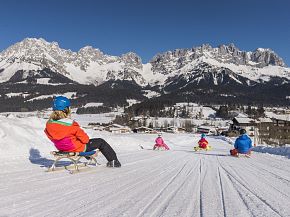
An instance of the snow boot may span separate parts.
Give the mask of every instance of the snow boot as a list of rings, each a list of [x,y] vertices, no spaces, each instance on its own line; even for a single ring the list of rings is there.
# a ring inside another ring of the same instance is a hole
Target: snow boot
[[[117,160],[114,160],[107,162],[107,167],[121,167],[121,163]]]

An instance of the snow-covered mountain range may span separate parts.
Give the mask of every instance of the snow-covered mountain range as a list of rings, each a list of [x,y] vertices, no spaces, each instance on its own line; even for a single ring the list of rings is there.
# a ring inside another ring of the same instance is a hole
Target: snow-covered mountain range
[[[151,85],[149,86],[161,85],[167,87],[176,85],[180,87],[189,83],[198,84],[205,81],[209,82],[213,85],[217,85],[232,82],[245,85],[252,85],[256,83],[263,83],[271,81],[272,77],[282,79],[281,83],[289,83],[290,77],[290,70],[279,56],[273,50],[259,48],[251,52],[241,51],[232,44],[224,45],[214,48],[209,45],[205,44],[199,47],[188,49],[178,49],[158,54],[151,59],[150,63],[143,64],[141,58],[136,54],[131,52],[118,56],[112,56],[105,54],[98,49],[88,46],[82,48],[77,52],[60,48],[57,42],[49,43],[43,39],[27,38],[22,41],[15,44],[0,53],[0,83],[8,81],[26,83],[32,80],[36,83],[42,84],[57,83],[59,79],[56,76],[69,79],[65,82],[74,82],[82,84],[90,84],[99,85],[109,80],[131,80],[142,86]]]

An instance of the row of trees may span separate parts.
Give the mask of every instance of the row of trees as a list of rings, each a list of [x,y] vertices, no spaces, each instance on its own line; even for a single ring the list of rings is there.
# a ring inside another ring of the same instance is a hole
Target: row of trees
[[[246,109],[244,106],[229,105],[223,105],[225,106],[220,106],[218,110],[216,112],[216,116],[225,119],[231,119],[235,117],[237,115],[231,111],[238,111],[246,114],[250,117],[255,119],[266,116],[265,115],[264,113],[265,111],[262,105],[256,108],[249,105],[248,105]]]
[[[111,112],[113,110],[109,107],[103,106],[100,106],[96,107],[82,107],[77,109],[76,113],[79,114],[98,114]]]
[[[113,84],[108,82],[100,86],[73,84],[59,85],[53,86],[49,85],[31,84],[22,84],[4,83],[0,84],[0,112],[23,111],[32,111],[45,109],[51,107],[53,95],[61,95],[70,92],[76,92],[71,96],[72,107],[81,107],[90,102],[102,102],[107,107],[128,106],[127,98],[128,99],[144,100],[145,98],[142,94],[140,87],[135,88],[134,84],[130,84],[125,81],[117,81]],[[18,96],[10,95],[15,92]]]

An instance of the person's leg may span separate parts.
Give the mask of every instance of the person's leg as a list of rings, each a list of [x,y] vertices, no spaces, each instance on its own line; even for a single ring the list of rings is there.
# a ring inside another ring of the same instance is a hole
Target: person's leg
[[[169,150],[169,148],[164,142],[163,146],[164,146],[166,150]]]
[[[90,139],[86,146],[86,150],[87,152],[90,151],[97,149],[99,149],[101,152],[105,157],[108,161],[117,160],[117,156],[115,152],[111,146],[104,140],[100,138],[92,138],[94,139]]]

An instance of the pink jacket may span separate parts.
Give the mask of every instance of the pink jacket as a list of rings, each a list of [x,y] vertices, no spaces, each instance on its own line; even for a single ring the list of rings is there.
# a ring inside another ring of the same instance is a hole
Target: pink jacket
[[[164,144],[164,140],[160,137],[158,137],[157,139],[156,137],[155,143],[158,145],[163,145]]]
[[[156,138],[155,143],[157,144],[154,145],[154,149],[157,147],[165,147],[166,150],[169,150],[169,147],[165,144],[163,139],[161,137],[157,137],[159,138]]]

